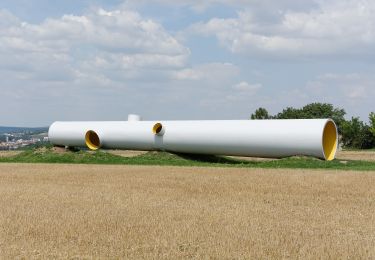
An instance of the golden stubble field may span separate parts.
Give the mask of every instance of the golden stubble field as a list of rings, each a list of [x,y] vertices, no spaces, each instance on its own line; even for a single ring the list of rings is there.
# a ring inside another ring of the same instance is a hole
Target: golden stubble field
[[[336,259],[340,258],[363,259],[375,258],[375,172],[299,170],[284,170],[134,166],[76,165],[0,164],[0,258],[152,258],[156,259],[197,258],[229,259],[262,258],[295,258],[306,259],[327,258]]]

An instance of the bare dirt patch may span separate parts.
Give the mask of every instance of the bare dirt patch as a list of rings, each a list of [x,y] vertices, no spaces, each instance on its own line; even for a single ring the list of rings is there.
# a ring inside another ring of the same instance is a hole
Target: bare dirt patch
[[[116,155],[124,157],[134,157],[148,153],[148,151],[142,151],[126,150],[106,150],[106,152]]]
[[[0,164],[0,258],[178,258],[208,258],[221,259],[244,258],[295,258],[368,259],[375,258],[375,172],[352,172],[305,170],[230,169],[226,168],[164,167],[90,165]]]
[[[51,150],[53,153],[62,154],[69,152],[69,150],[64,147],[55,146],[51,148]]]

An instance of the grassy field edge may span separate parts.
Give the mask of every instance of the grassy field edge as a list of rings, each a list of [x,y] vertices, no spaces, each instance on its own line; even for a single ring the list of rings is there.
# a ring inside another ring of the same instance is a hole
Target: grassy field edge
[[[276,160],[259,161],[245,160],[235,158],[231,158],[223,156],[205,155],[183,154],[174,154],[166,152],[150,152],[132,157],[125,157],[118,155],[112,154],[106,151],[69,151],[60,153],[54,152],[52,148],[39,148],[35,149],[30,149],[9,157],[4,157],[0,158],[0,163],[57,163],[80,164],[103,164],[126,165],[148,165],[171,166],[187,166],[210,167],[228,167],[251,168],[270,168],[313,169],[344,170],[375,171],[375,162],[355,160],[334,160],[330,162],[308,157],[292,157]]]

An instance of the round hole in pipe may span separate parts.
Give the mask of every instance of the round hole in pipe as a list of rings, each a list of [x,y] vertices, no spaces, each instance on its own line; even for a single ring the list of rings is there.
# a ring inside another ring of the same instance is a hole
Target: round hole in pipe
[[[153,133],[157,135],[161,133],[163,128],[162,124],[160,123],[156,123],[153,127],[152,132],[153,130]]]
[[[98,150],[100,147],[100,139],[98,135],[95,131],[90,130],[86,132],[85,139],[86,145],[89,149],[94,150]]]
[[[336,153],[337,147],[338,138],[337,133],[337,129],[335,123],[332,121],[328,121],[325,126],[323,132],[323,149],[325,158],[328,162],[334,159]]]

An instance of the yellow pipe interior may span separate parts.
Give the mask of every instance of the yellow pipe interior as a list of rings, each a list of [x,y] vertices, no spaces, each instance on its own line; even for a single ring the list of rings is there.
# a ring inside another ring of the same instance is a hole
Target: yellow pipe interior
[[[162,130],[162,124],[160,123],[156,123],[153,127],[152,131],[153,131],[154,134],[159,134]]]
[[[91,150],[98,150],[100,147],[100,141],[99,137],[95,131],[90,130],[86,132],[85,138],[86,146]]]
[[[326,160],[329,161],[333,160],[335,156],[337,148],[337,139],[338,141],[337,135],[337,131],[336,126],[332,121],[328,121],[324,128],[323,135],[323,147],[324,155]]]

